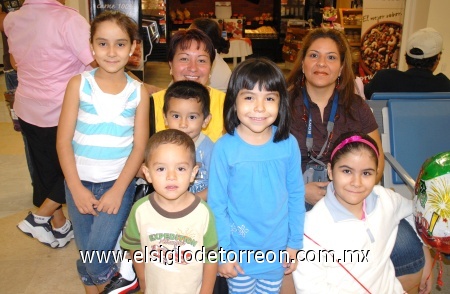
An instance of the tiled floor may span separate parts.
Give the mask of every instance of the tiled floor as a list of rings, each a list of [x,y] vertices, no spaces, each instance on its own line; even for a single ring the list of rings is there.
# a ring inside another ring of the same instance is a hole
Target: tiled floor
[[[4,102],[3,95],[0,96],[0,215],[0,293],[34,294],[61,293],[74,294],[83,293],[83,287],[76,273],[75,261],[78,257],[76,247],[73,241],[64,249],[51,249],[26,236],[16,228],[16,224],[24,218],[30,210],[35,211],[31,200],[32,196],[29,174],[27,169],[21,135],[14,131]],[[164,88],[169,84],[170,79],[168,65],[164,63],[151,62],[146,65],[145,82]],[[445,261],[443,276],[444,290],[433,289],[433,293],[449,293],[450,285],[450,267],[449,262]],[[3,75],[0,75],[0,93],[4,92],[5,88]],[[284,63],[279,65],[284,69]]]

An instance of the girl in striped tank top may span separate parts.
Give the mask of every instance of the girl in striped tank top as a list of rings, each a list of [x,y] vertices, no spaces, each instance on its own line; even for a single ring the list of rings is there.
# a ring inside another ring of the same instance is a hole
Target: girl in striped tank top
[[[149,134],[149,95],[144,86],[127,75],[124,69],[136,47],[137,25],[127,16],[119,12],[108,11],[97,16],[91,24],[91,46],[92,52],[99,67],[76,76],[68,82],[57,133],[57,150],[65,178],[66,197],[69,214],[73,224],[76,244],[80,252],[80,258],[77,262],[77,269],[87,293],[99,293],[118,270],[114,260],[102,260],[100,256],[114,250],[116,242],[131,209],[135,188],[134,178],[143,161],[144,151]],[[84,254],[94,254],[92,260],[82,260]]]

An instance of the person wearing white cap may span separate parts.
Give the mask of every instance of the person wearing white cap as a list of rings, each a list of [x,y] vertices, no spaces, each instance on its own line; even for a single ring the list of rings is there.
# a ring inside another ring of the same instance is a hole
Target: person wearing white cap
[[[437,67],[442,53],[443,41],[441,34],[432,28],[424,28],[413,33],[407,42],[405,58],[408,65],[408,70],[404,72],[396,69],[386,69],[378,71],[370,82],[364,87],[365,96],[369,99],[374,92],[450,92],[450,80],[442,73],[434,75],[433,73]]]

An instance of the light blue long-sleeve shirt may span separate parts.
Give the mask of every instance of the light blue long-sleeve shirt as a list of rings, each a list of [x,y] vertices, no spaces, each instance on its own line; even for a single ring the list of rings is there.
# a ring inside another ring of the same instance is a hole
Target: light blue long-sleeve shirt
[[[271,140],[262,145],[251,145],[242,140],[236,131],[233,135],[226,134],[218,140],[214,147],[211,161],[208,196],[208,202],[215,216],[219,240],[219,246],[228,251],[232,250],[239,255],[239,250],[260,250],[264,253],[273,251],[278,261],[258,263],[252,254],[243,254],[242,257],[249,260],[240,261],[245,274],[260,279],[277,279],[283,276],[284,270],[278,258],[280,250],[284,250],[288,247],[294,249],[301,249],[303,244],[303,232],[305,208],[304,203],[304,186],[301,172],[300,151],[296,140],[291,134],[287,140],[273,143],[273,134],[277,131],[274,125]],[[268,257],[273,257],[270,253]]]

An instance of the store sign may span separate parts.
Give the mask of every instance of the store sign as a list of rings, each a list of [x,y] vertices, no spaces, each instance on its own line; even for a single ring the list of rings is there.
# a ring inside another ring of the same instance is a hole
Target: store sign
[[[140,14],[141,0],[90,0],[90,19],[92,20],[96,16],[102,12],[106,10],[111,10],[120,11],[124,13],[139,23],[140,19]]]
[[[365,0],[364,3],[362,25],[361,50],[361,56],[359,70],[359,74],[363,79],[367,83],[379,69],[397,68],[399,63],[400,55],[400,48],[402,39],[404,14],[405,8],[405,0]]]

